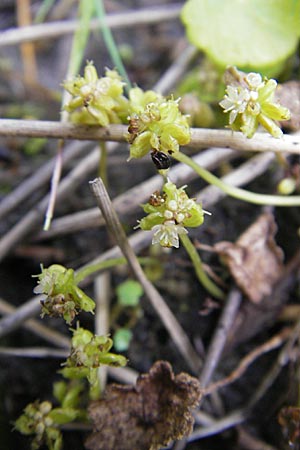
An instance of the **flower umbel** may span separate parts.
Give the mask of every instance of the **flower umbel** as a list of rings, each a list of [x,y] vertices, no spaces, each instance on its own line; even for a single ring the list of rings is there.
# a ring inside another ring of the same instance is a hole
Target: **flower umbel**
[[[225,98],[219,103],[225,113],[229,112],[229,125],[234,131],[241,130],[249,139],[253,136],[260,124],[273,136],[277,138],[281,137],[282,131],[274,121],[288,120],[290,117],[290,111],[276,102],[274,98],[277,82],[272,79],[262,78],[260,74],[256,73],[243,74],[234,68],[230,68],[227,70],[238,75],[236,80],[231,84],[227,86]]]
[[[178,106],[178,101],[173,99],[167,100],[153,91],[146,91],[144,94],[139,88],[135,88],[130,91],[130,112],[128,134],[127,139],[130,144],[130,158],[141,158],[151,151],[162,152],[168,155],[179,151],[179,146],[187,144],[190,140],[190,132],[187,117],[180,112]]]
[[[66,362],[64,368],[60,371],[65,378],[75,379],[79,379],[87,377],[90,383],[93,384],[97,383],[97,369],[100,365],[121,366],[125,366],[127,362],[125,356],[109,353],[114,341],[107,336],[98,336],[94,335],[89,331],[80,327],[73,331],[71,353]]]
[[[203,223],[204,217],[204,212],[201,205],[196,203],[194,199],[189,198],[185,191],[185,186],[178,189],[174,183],[167,181],[164,186],[162,195],[157,191],[152,194],[148,203],[142,206],[144,210],[148,215],[141,219],[138,226],[144,230],[152,230],[153,234],[152,244],[158,243],[164,247],[179,247],[179,236],[187,233],[186,227],[198,227]]]
[[[84,70],[84,77],[78,76],[74,79],[65,81],[63,86],[72,96],[71,100],[65,105],[65,110],[71,113],[70,117],[73,122],[84,124],[97,124],[105,127],[111,123],[119,123],[123,120],[126,120],[128,105],[128,101],[123,94],[123,88],[124,84],[116,71],[107,69],[104,77],[99,78],[95,67],[92,62],[88,62]]]
[[[38,276],[38,284],[34,289],[34,293],[39,294],[44,294],[47,298],[41,301],[42,307],[41,317],[48,315],[52,317],[63,317],[66,323],[70,324],[81,309],[87,312],[93,312],[95,305],[94,301],[89,297],[77,286],[73,269],[67,269],[59,264],[55,264],[46,269],[42,267],[42,271]]]
[[[27,405],[22,415],[15,421],[15,429],[26,435],[35,435],[31,443],[31,449],[36,450],[44,444],[46,444],[49,449],[54,450],[60,450],[62,447],[62,435],[56,424],[51,416],[52,408],[52,404],[47,401],[40,402],[38,401]]]

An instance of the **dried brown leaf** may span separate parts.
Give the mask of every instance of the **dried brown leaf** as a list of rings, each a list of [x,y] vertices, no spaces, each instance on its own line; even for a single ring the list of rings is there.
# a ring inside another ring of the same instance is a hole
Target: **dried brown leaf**
[[[166,445],[172,440],[179,439],[191,433],[194,421],[191,411],[199,402],[201,395],[199,380],[185,373],[181,373],[175,376],[169,363],[164,361],[157,361],[147,374],[143,374],[139,377],[135,386],[125,386],[116,384],[108,386],[104,398],[91,403],[89,410],[89,415],[93,423],[93,432],[88,438],[85,445],[88,450],[154,450]]]
[[[214,247],[228,267],[231,274],[242,291],[247,295],[249,299],[255,303],[259,303],[265,296],[270,295],[273,285],[277,282],[281,275],[283,267],[283,253],[280,247],[278,247],[274,239],[277,228],[273,216],[267,213],[260,216],[257,221],[246,230],[240,237],[235,244],[224,241],[217,243]]]
[[[278,421],[282,428],[283,433],[287,440],[290,448],[295,450],[299,449],[300,441],[300,408],[295,406],[288,406],[282,408],[279,413],[278,417]]]

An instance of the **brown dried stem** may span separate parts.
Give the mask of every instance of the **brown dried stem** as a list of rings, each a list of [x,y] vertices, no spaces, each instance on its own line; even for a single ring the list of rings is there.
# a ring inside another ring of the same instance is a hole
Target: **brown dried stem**
[[[185,332],[159,293],[146,277],[132,248],[129,243],[103,183],[101,179],[97,177],[94,181],[90,182],[92,191],[94,194],[98,205],[105,219],[108,229],[113,235],[122,252],[128,261],[129,265],[136,277],[143,287],[146,294],[155,310],[164,324],[180,353],[190,368],[197,373],[201,365],[201,361],[191,344]]]

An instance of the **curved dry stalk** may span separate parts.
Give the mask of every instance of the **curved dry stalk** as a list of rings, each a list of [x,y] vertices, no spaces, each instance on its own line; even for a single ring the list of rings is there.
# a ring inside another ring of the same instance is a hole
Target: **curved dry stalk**
[[[242,299],[242,295],[240,291],[234,288],[229,294],[223,309],[219,320],[209,346],[199,378],[202,388],[205,388],[208,384],[218,364],[226,343],[227,338],[239,308]]]
[[[60,235],[105,224],[103,217],[99,212],[99,208],[90,208],[90,209],[67,215],[53,220],[50,231],[40,232],[34,236],[34,241],[38,241],[50,238],[57,235]],[[152,177],[128,190],[124,193],[115,198],[112,202],[114,207],[119,215],[125,215],[133,212],[140,204],[145,203],[153,192],[161,189],[162,184],[162,180],[161,176],[157,174]],[[194,156],[193,160],[207,169],[215,169],[221,162],[228,161],[238,154],[234,151],[229,149],[225,150],[223,149],[213,148],[202,152]],[[189,166],[179,163],[170,169],[168,176],[174,183],[180,186],[188,183],[198,176]],[[210,204],[210,201],[203,203],[206,205]],[[134,162],[131,162],[132,166],[134,167]]]
[[[103,141],[126,142],[127,126],[125,125],[113,124],[105,127],[82,125],[49,121],[22,120],[10,119],[0,119],[0,136],[27,137],[41,137],[61,139],[92,140]],[[271,151],[277,153],[283,153],[300,154],[300,134],[298,133],[291,135],[284,134],[281,139],[277,139],[264,133],[259,132],[251,139],[246,138],[242,133],[228,130],[203,129],[191,128],[191,139],[187,147],[205,148],[214,147],[235,149],[240,151],[263,152]]]
[[[12,248],[24,238],[36,225],[40,224],[43,219],[48,203],[49,194],[47,195],[33,208],[14,226],[0,240],[0,260],[2,260]],[[76,166],[62,181],[58,190],[58,201],[62,200],[68,194],[74,190],[82,181],[85,177],[87,173],[91,172],[97,165],[99,154],[98,149],[93,151]]]
[[[95,335],[108,335],[110,326],[109,321],[109,312],[110,292],[111,288],[110,283],[110,274],[107,270],[97,276],[94,281],[95,301],[96,305],[94,322],[95,330]],[[107,379],[108,370],[108,366],[103,365],[98,368],[98,376],[101,393],[105,390]]]
[[[22,182],[10,193],[8,193],[0,203],[0,220],[19,205],[28,197],[49,181],[55,164],[55,158],[48,161],[41,167]],[[91,147],[91,144],[85,144],[78,142],[74,142],[66,146],[63,153],[63,165],[65,165],[73,159],[77,158],[78,156],[87,152],[87,147]]]
[[[232,371],[229,375],[224,378],[217,381],[209,385],[204,391],[203,395],[207,395],[232,383],[241,377],[246,371],[251,364],[258,358],[266,353],[271,351],[281,346],[287,339],[291,334],[291,328],[284,328],[281,332],[275,335],[270,339],[257,347],[246,355],[239,363],[237,368]]]
[[[46,39],[57,38],[64,35],[73,33],[78,27],[78,21],[75,20],[71,21],[63,21],[39,24],[21,28],[12,28],[4,32],[0,33],[0,47],[8,46],[26,42],[40,41]],[[158,6],[151,8],[146,8],[138,10],[133,10],[121,13],[117,13],[106,16],[106,24],[111,28],[130,27],[145,24],[149,24],[172,20],[176,19],[179,15],[183,4],[176,3],[165,6]],[[98,19],[91,20],[90,29],[95,30],[102,26]]]
[[[0,355],[13,356],[11,357],[38,358],[51,358],[64,359],[69,356],[69,350],[62,350],[44,347],[0,347]]]
[[[36,335],[40,337],[46,341],[56,346],[63,348],[69,349],[71,340],[66,336],[61,333],[54,330],[34,319],[23,320],[23,316],[19,321],[17,320],[20,315],[19,310],[11,305],[7,302],[0,298],[0,314],[9,316],[15,313],[16,314],[10,318],[6,325],[14,324],[8,328],[3,329],[2,336],[13,330],[22,326]],[[30,304],[32,308],[27,314],[27,317],[32,317],[36,315],[40,310],[40,304],[38,308],[34,301],[32,304],[30,301],[24,304]]]
[[[124,231],[113,207],[102,180],[99,178],[89,183],[94,194],[98,205],[105,219],[108,230],[112,233],[122,252],[128,261],[129,265],[136,277],[143,287],[145,292],[153,307],[165,326],[174,342],[181,355],[193,372],[197,372],[203,363],[191,344],[185,332],[157,290],[147,278],[144,273],[133,250],[128,241]]]

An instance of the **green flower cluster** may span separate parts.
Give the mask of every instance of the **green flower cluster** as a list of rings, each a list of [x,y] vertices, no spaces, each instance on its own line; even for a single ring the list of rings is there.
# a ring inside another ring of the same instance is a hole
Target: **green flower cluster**
[[[95,385],[97,382],[97,369],[100,365],[121,366],[125,366],[127,362],[126,358],[124,356],[115,354],[109,352],[113,344],[113,340],[106,336],[96,336],[88,330],[81,328],[77,328],[73,333],[70,357],[69,355],[66,361],[65,366],[60,372],[65,378],[76,379],[87,378],[91,385]]]
[[[187,117],[180,112],[178,105],[178,100],[171,99],[167,100],[161,95],[150,90],[145,92],[137,87],[130,89],[128,100],[123,94],[124,84],[116,70],[106,70],[105,77],[99,78],[93,63],[89,62],[84,69],[84,76],[78,76],[72,80],[65,81],[63,85],[73,98],[63,107],[70,113],[70,121],[82,124],[106,126],[113,123],[125,123],[129,120],[129,125],[127,139],[130,144],[130,158],[139,158],[145,156],[149,151],[162,152],[169,155],[179,150],[179,146],[187,144],[190,140],[190,131]]]
[[[273,136],[277,138],[281,137],[282,131],[274,121],[288,120],[290,116],[289,110],[277,103],[274,98],[277,82],[272,79],[262,79],[261,75],[257,73],[250,73],[244,76],[240,84],[228,85],[226,90],[226,94],[220,105],[224,110],[225,113],[230,112],[229,119],[229,126],[235,131],[241,130],[248,138],[252,138],[260,124]]]
[[[83,124],[97,124],[101,126],[106,126],[112,123],[120,123],[125,119],[128,114],[128,101],[123,94],[123,88],[124,84],[116,70],[106,70],[104,77],[99,78],[95,67],[92,62],[89,62],[84,69],[84,77],[78,76],[75,79],[64,81],[63,86],[72,96],[71,100],[65,105],[64,109],[72,114],[70,116],[72,122]]]
[[[41,317],[48,315],[52,317],[63,317],[67,324],[71,324],[73,320],[79,311],[93,312],[95,305],[94,301],[83,292],[76,284],[74,270],[72,269],[67,269],[59,264],[55,264],[46,269],[42,267],[42,271],[38,276],[38,284],[34,289],[34,293],[39,294],[44,294],[47,298],[41,301],[42,307]]]
[[[198,227],[204,222],[204,212],[201,205],[196,203],[194,199],[189,198],[185,191],[185,186],[178,188],[173,182],[168,181],[163,188],[163,193],[156,192],[152,194],[148,203],[143,206],[144,212],[149,214],[140,220],[138,226],[144,230],[151,230],[153,234],[152,244],[158,243],[164,247],[179,247],[179,235],[188,233],[185,227]]]
[[[15,429],[25,435],[35,435],[31,443],[31,449],[35,450],[41,447],[41,445],[46,444],[49,450],[60,450],[62,447],[62,436],[60,431],[51,416],[52,408],[52,404],[47,401],[41,402],[37,401],[27,405],[22,415],[15,421]]]
[[[130,144],[130,158],[140,158],[146,155],[150,150],[164,153],[168,155],[179,151],[179,146],[188,144],[190,140],[190,130],[187,118],[180,111],[178,105],[178,100],[166,99],[153,91],[148,91],[144,92],[138,88],[132,88],[129,95],[130,110],[128,134],[127,139]]]

